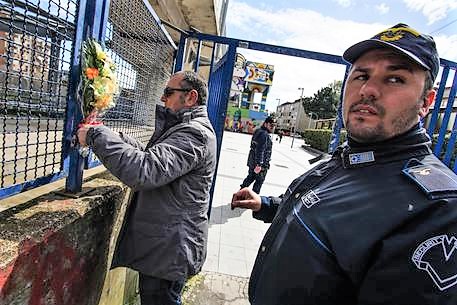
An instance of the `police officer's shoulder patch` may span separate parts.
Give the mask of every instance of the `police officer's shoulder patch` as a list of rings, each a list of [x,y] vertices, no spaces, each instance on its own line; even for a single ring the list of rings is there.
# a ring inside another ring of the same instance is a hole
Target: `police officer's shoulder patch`
[[[420,187],[421,190],[426,194],[429,199],[452,198],[457,198],[457,178],[450,175],[443,170],[439,165],[433,164],[423,164],[416,159],[412,159],[406,164],[402,171],[402,173]]]

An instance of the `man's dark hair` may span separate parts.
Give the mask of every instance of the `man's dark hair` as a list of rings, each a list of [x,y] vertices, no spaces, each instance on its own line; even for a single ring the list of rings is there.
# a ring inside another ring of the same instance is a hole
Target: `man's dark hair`
[[[183,77],[181,81],[181,84],[183,88],[193,89],[197,91],[198,95],[197,104],[200,105],[205,105],[207,100],[208,91],[206,82],[196,73],[192,71],[184,71],[180,73],[182,73]]]
[[[263,124],[271,123],[274,124],[276,123],[276,119],[272,116],[270,116],[265,119]]]
[[[429,90],[433,89],[433,84],[434,84],[431,73],[430,71],[426,71],[426,76],[424,84],[424,88],[422,93],[421,100],[423,100],[425,99],[427,94]]]

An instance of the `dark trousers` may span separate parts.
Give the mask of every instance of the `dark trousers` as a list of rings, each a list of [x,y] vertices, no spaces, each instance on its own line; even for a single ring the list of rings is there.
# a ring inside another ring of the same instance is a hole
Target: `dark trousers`
[[[258,175],[254,172],[254,168],[249,168],[248,175],[240,186],[242,188],[250,186],[255,180],[255,182],[252,189],[255,193],[259,194],[261,188],[266,176],[268,169],[263,167],[261,171]]]
[[[181,295],[185,282],[184,280],[180,281],[170,281],[153,277],[140,273],[139,276],[139,285],[140,291],[141,305],[181,305]]]

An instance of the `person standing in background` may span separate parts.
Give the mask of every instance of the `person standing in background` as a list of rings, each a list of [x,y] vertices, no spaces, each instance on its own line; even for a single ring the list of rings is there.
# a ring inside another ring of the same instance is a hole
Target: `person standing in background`
[[[258,194],[259,193],[269,168],[272,150],[272,141],[269,135],[273,130],[275,126],[275,119],[272,117],[267,117],[261,127],[262,128],[257,129],[252,136],[247,164],[248,168],[248,176],[244,180],[240,186],[242,188],[248,187],[255,181],[253,187],[253,191]]]

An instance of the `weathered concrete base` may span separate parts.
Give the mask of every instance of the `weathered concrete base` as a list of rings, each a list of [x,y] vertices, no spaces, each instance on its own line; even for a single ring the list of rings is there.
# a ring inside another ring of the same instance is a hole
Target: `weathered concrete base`
[[[130,269],[124,268],[117,268],[108,272],[104,285],[99,305],[133,305],[138,295],[138,273]]]
[[[117,268],[107,272],[99,305],[134,305],[138,293],[138,272],[125,268]],[[130,191],[127,190],[123,203],[121,206],[118,216],[114,225],[110,243],[110,248],[108,260],[108,266],[110,266],[117,237],[118,237],[125,213],[128,201]]]
[[[51,193],[20,204],[0,212],[0,305],[17,305],[21,304],[36,305],[98,305],[100,298],[108,264],[109,250],[114,244],[113,228],[120,213],[121,204],[125,199],[126,188],[120,182],[101,177],[85,183],[83,187],[95,187],[95,189],[82,198],[75,199],[67,198]],[[125,281],[126,270],[114,272],[109,277],[112,283],[119,273]],[[122,304],[126,293],[124,288],[121,303],[107,301],[105,304]],[[113,286],[108,285],[110,294],[114,293]]]

